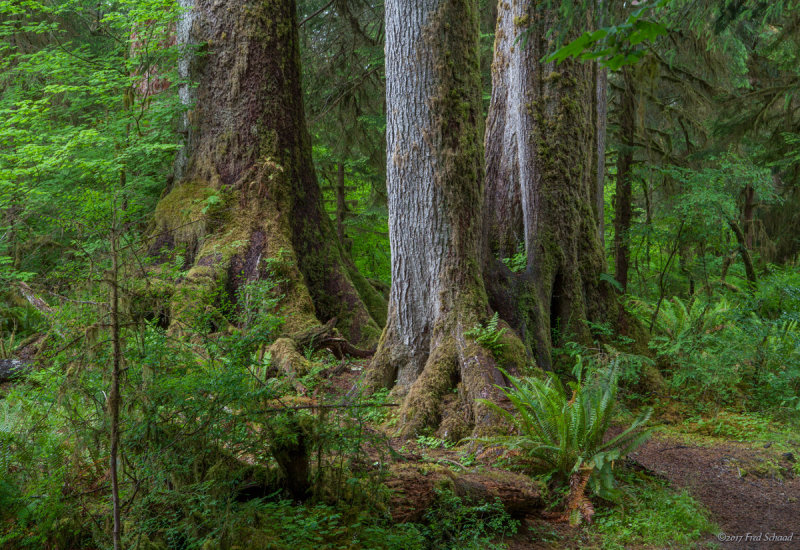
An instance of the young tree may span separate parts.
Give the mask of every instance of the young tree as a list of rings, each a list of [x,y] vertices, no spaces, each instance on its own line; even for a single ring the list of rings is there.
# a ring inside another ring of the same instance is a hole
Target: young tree
[[[482,198],[481,116],[477,2],[470,0],[391,0],[386,3],[387,179],[392,268],[392,279],[388,323],[367,377],[371,386],[395,387],[398,394],[407,394],[401,412],[405,434],[441,423],[441,435],[457,438],[468,433],[473,423],[479,430],[493,422],[488,408],[475,402],[476,397],[491,398],[497,393],[493,385],[503,381],[492,353],[464,334],[488,316],[488,305],[480,265],[480,241]],[[443,396],[457,386],[460,397],[449,407],[442,407]]]
[[[319,190],[311,158],[311,144],[305,125],[301,86],[295,2],[246,0],[232,3],[220,3],[209,0],[181,0],[186,11],[178,28],[178,41],[187,48],[181,66],[183,74],[198,85],[184,88],[182,97],[190,104],[187,116],[187,146],[177,170],[179,179],[155,209],[157,230],[151,249],[156,255],[161,249],[183,249],[189,270],[172,303],[172,324],[180,323],[202,306],[180,291],[224,285],[232,298],[243,283],[268,276],[267,258],[279,260],[287,334],[299,332],[338,318],[338,327],[354,344],[371,345],[376,341],[380,330],[374,319],[382,317],[383,299],[355,269],[337,241],[331,222],[322,210]]]

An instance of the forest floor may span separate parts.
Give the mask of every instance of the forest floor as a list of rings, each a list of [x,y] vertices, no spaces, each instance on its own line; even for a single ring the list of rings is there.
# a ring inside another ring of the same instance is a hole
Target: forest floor
[[[721,548],[766,549],[800,548],[800,478],[794,474],[794,463],[798,458],[799,443],[795,441],[795,451],[783,451],[781,446],[767,443],[758,448],[752,444],[733,441],[695,441],[679,436],[655,436],[630,456],[635,462],[656,475],[661,476],[675,487],[685,488],[711,511],[721,531],[715,534],[712,541],[718,541]],[[782,542],[769,539],[774,535],[792,537],[791,541]]]
[[[800,433],[749,425],[748,418],[722,413],[715,424],[707,419],[693,422],[665,419],[660,431],[630,456],[631,467],[650,477],[664,481],[674,491],[686,490],[708,510],[719,531],[705,533],[698,543],[700,547],[726,549],[779,549],[800,548],[800,456]],[[592,528],[575,528],[549,520],[534,512],[523,519],[517,534],[504,540],[510,550],[572,548],[606,548],[603,536]],[[475,472],[486,468],[509,467],[499,452],[470,455],[433,438],[422,437],[415,440],[390,439],[389,443],[400,455],[413,462],[428,462],[453,468],[458,472]],[[360,373],[360,367],[356,365],[330,380],[329,390],[341,395],[351,389]],[[775,536],[791,536],[791,541],[769,540]],[[654,545],[624,546],[627,548],[662,548]]]

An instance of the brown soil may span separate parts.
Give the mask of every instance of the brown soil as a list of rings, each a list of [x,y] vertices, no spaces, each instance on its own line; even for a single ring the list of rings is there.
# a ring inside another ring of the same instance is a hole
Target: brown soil
[[[793,476],[791,459],[800,459],[797,452],[788,457],[770,449],[759,449],[737,442],[716,443],[712,446],[696,446],[665,437],[655,437],[630,456],[640,465],[667,480],[676,487],[685,488],[711,511],[721,530],[709,542],[716,542],[724,549],[768,549],[800,548],[800,478]],[[773,535],[792,536],[792,542],[780,542],[766,540]],[[735,539],[725,541],[726,535]]]

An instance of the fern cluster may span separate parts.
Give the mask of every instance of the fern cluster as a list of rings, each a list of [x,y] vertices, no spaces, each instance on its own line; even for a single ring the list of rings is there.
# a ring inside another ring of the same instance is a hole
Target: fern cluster
[[[578,370],[578,381],[569,383],[570,396],[565,386],[556,376],[550,373],[547,379],[509,377],[511,388],[500,388],[514,407],[510,412],[485,399],[481,401],[516,426],[517,435],[492,438],[491,442],[519,450],[532,461],[535,467],[543,473],[554,474],[564,480],[581,470],[592,469],[590,484],[595,493],[608,497],[614,495],[612,463],[638,447],[650,434],[652,430],[642,428],[649,418],[651,410],[644,412],[632,424],[617,435],[606,440],[605,436],[611,424],[615,409],[619,374],[619,368],[616,362],[604,369],[598,370],[589,380],[581,381],[579,361]]]

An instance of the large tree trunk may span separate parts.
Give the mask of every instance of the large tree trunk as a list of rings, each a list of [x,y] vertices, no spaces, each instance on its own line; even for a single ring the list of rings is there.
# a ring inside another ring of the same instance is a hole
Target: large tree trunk
[[[395,386],[397,394],[407,394],[400,412],[404,434],[410,435],[423,428],[439,426],[441,435],[456,439],[475,428],[479,431],[491,425],[495,417],[476,398],[497,399],[495,384],[504,382],[491,353],[464,334],[489,315],[479,258],[482,198],[481,117],[477,3],[473,0],[390,0],[386,2],[387,177],[392,273],[388,323],[367,377],[370,386]],[[458,388],[458,398],[447,406],[441,404],[452,388]]]
[[[312,164],[310,140],[305,125],[300,78],[295,1],[249,0],[222,3],[209,0],[180,0],[187,11],[177,29],[179,43],[187,47],[180,64],[182,74],[198,84],[196,88],[185,87],[180,94],[191,107],[186,116],[187,146],[177,165],[179,180],[157,206],[155,239],[151,249],[155,255],[164,249],[182,249],[188,272],[172,303],[172,326],[191,320],[206,305],[194,293],[224,286],[233,302],[242,284],[269,276],[270,270],[279,272],[286,332],[292,333],[338,317],[340,330],[356,344],[368,345],[376,341],[380,329],[374,320],[383,318],[383,299],[356,270],[341,249],[328,216],[322,210],[320,192]]]
[[[497,16],[494,56],[492,67],[492,93],[486,127],[485,153],[486,169],[485,180],[484,243],[497,258],[509,257],[515,253],[519,244],[524,242],[523,202],[522,195],[523,181],[532,181],[535,176],[532,160],[533,144],[531,138],[533,118],[519,106],[527,105],[528,86],[533,82],[532,73],[537,61],[531,48],[515,46],[515,42],[524,28],[515,25],[515,19],[520,22],[526,8],[518,2],[512,6],[500,1]],[[529,208],[525,215],[532,215]]]
[[[485,272],[491,306],[516,329],[540,367],[551,368],[551,347],[569,339],[584,341],[590,339],[584,320],[599,321],[613,317],[616,312],[606,285],[601,285],[599,277],[606,267],[598,231],[598,176],[597,85],[592,64],[572,61],[542,64],[538,60],[554,49],[545,32],[555,24],[556,11],[537,7],[530,1],[499,4],[493,71],[494,92],[490,109],[486,145],[486,166],[500,169],[487,169],[486,187],[487,209]],[[494,258],[505,249],[503,242],[522,234],[528,264],[524,272],[514,275]],[[520,203],[521,219],[507,218],[511,228],[492,222],[497,197],[511,197]],[[516,39],[528,28],[527,45]],[[592,24],[588,13],[586,25]]]

